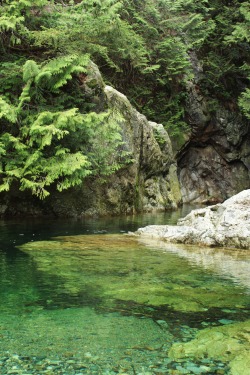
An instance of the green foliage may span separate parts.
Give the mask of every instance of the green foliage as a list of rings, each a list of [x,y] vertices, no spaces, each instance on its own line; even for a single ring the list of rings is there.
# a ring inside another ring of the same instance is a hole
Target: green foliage
[[[0,119],[3,118],[4,118],[9,121],[9,122],[14,123],[17,121],[17,113],[16,108],[7,103],[4,98],[0,97]]]
[[[192,68],[189,56],[189,49],[193,47],[191,39],[188,41],[187,35],[189,27],[187,24],[191,20],[192,16],[184,7],[184,2],[153,1],[149,0],[143,1],[138,1],[124,0],[124,9],[122,16],[131,23],[134,30],[143,36],[147,48],[149,59],[147,66],[143,67],[134,68],[129,65],[123,67],[125,75],[119,74],[113,77],[114,83],[119,89],[127,94],[133,104],[150,119],[163,123],[170,132],[176,134],[183,131],[184,118],[183,109],[185,102],[185,90],[186,82],[192,78]],[[176,102],[181,106],[177,108]],[[199,26],[203,30],[204,26]],[[125,81],[123,77],[127,77]]]
[[[243,112],[248,119],[250,119],[250,89],[246,89],[244,93],[243,93],[239,99],[239,104]]]
[[[23,81],[24,83],[28,83],[29,81],[34,79],[38,74],[39,72],[39,68],[36,62],[32,60],[27,60],[24,65],[23,70]]]
[[[226,41],[230,43],[243,42],[250,42],[250,28],[249,30],[250,22],[250,5],[248,2],[244,2],[239,6],[239,11],[242,17],[241,22],[238,22],[234,27],[232,34],[226,37],[225,38]]]
[[[0,144],[1,160],[0,191],[9,190],[14,181],[18,181],[22,190],[29,190],[40,198],[47,197],[51,187],[56,187],[59,191],[81,183],[86,176],[97,176],[102,178],[113,173],[130,160],[123,148],[119,124],[121,118],[119,114],[107,111],[98,114],[90,111],[91,106],[78,84],[80,75],[84,77],[89,60],[89,56],[118,70],[121,62],[129,59],[134,66],[145,65],[147,58],[142,38],[138,36],[127,22],[121,19],[119,13],[123,3],[115,0],[71,2],[66,7],[63,2],[42,0],[28,1],[30,0],[12,1],[6,0],[0,9],[0,52],[3,58],[0,63],[2,69],[0,91],[0,117],[1,121]],[[118,148],[120,157],[116,157]]]
[[[39,22],[39,17],[35,16],[41,11],[43,11],[50,2],[47,0],[37,0],[33,1],[27,0],[4,0],[0,8],[0,49],[1,55],[4,55],[17,46],[22,49],[25,45],[27,49],[27,41],[29,37],[29,30],[34,28],[38,26]]]
[[[0,117],[4,120],[0,137],[1,168],[0,173],[0,191],[8,191],[14,181],[18,181],[20,185],[20,190],[29,190],[42,199],[49,195],[50,185],[54,186],[60,191],[82,183],[84,178],[91,175],[104,177],[111,174],[122,166],[115,157],[117,150],[122,144],[119,123],[120,117],[109,112],[97,113],[93,112],[81,113],[77,107],[58,111],[54,105],[54,95],[62,95],[68,83],[73,80],[73,76],[86,71],[86,67],[90,57],[81,55],[65,55],[40,64],[32,60],[27,60],[23,67],[23,89],[19,97],[14,104],[9,103],[4,97],[0,97]],[[105,148],[100,148],[101,142]]]
[[[232,45],[232,41],[235,28],[235,25],[241,24],[243,26],[243,19],[240,11],[241,1],[236,0],[231,2],[227,1],[220,1],[214,0],[210,2],[211,10],[208,17],[213,20],[215,27],[203,44],[199,51],[198,58],[203,61],[204,78],[201,86],[201,90],[204,94],[228,108],[236,107],[237,99],[243,88],[246,75],[242,73],[241,67],[244,62],[249,59],[249,48],[245,46],[240,42]]]
[[[249,3],[236,0],[232,1],[204,0],[198,2],[193,0],[161,1],[124,0],[124,11],[122,15],[145,40],[148,51],[149,61],[147,67],[142,70],[129,68],[125,75],[117,75],[112,77],[113,81],[121,90],[126,93],[137,108],[154,121],[162,122],[171,133],[176,136],[188,130],[185,113],[186,82],[191,81],[195,66],[191,65],[190,51],[196,54],[203,69],[203,78],[199,83],[199,91],[215,103],[222,105],[228,108],[236,108],[237,99],[248,81],[246,72],[240,67],[249,62]],[[246,100],[247,94],[239,102],[241,107]],[[211,112],[216,108],[212,105]]]
[[[38,30],[33,30],[30,35],[33,46],[43,48],[45,47],[54,53],[58,51],[70,54],[75,53],[76,50],[85,54],[89,53],[94,60],[103,64],[107,64],[116,70],[120,70],[121,62],[128,59],[133,66],[138,66],[145,65],[147,58],[143,40],[124,19],[122,20],[119,13],[122,7],[122,2],[115,0],[107,0],[97,1],[89,0],[74,4],[69,7],[57,4],[53,9],[53,16],[50,16],[50,22],[44,22],[44,25]]]
[[[105,119],[101,126],[92,126],[91,128],[90,145],[88,155],[89,160],[91,161],[92,171],[95,176],[99,177],[101,181],[105,181],[106,177],[114,173],[126,164],[131,162],[131,157],[130,152],[128,152],[123,148],[124,144],[120,130],[119,122],[123,120],[123,119],[120,113],[113,109],[113,110],[105,115]]]
[[[249,53],[250,31],[250,5],[248,2],[244,2],[239,6],[239,11],[240,15],[239,20],[233,28],[231,35],[225,37],[225,44],[233,47],[237,46],[241,51],[241,56],[243,57],[242,64],[240,67],[241,74],[247,78],[248,78],[248,84],[250,80],[250,64]],[[241,95],[238,101],[239,105],[246,117],[250,119],[250,89],[246,88],[244,92]]]
[[[104,179],[131,160],[123,145],[120,130],[121,115],[110,110],[94,113],[93,102],[84,93],[81,86],[86,76],[89,59],[94,60],[100,67],[107,80],[127,95],[133,104],[150,119],[163,123],[173,136],[177,137],[188,131],[185,113],[188,82],[194,78],[194,69],[192,65],[191,52],[196,54],[203,67],[204,79],[199,84],[199,90],[214,103],[219,102],[231,108],[239,99],[239,105],[245,115],[250,118],[249,67],[250,56],[249,47],[250,6],[247,1],[205,0],[91,0],[80,1],[16,0],[1,1],[0,14],[0,111],[0,191],[9,190],[14,181],[18,181],[21,190],[29,190],[41,198],[46,197],[52,189],[62,190],[81,183],[88,175]]]

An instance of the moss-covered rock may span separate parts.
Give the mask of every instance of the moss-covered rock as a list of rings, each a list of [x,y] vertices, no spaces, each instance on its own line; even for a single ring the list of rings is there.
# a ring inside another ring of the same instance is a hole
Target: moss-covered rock
[[[196,359],[209,358],[215,360],[221,360],[229,363],[231,375],[249,375],[250,363],[250,320],[245,322],[230,324],[220,327],[215,327],[202,330],[197,334],[196,338],[186,343],[175,343],[170,350],[169,355],[173,360],[188,358]]]

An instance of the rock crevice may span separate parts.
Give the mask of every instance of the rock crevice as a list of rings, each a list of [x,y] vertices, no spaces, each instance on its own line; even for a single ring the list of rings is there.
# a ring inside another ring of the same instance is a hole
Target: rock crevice
[[[202,80],[206,79],[201,65],[193,51],[190,56],[194,74],[193,80],[189,81],[187,87],[188,96],[185,108],[186,112],[186,120],[191,129],[186,143],[178,153],[178,175],[181,188],[183,203],[216,203],[221,202],[244,189],[248,189],[250,185],[250,150],[249,146],[250,132],[250,122],[239,113],[236,105],[232,108],[224,102],[219,102],[216,104],[212,104],[211,98],[205,96],[202,90]]]

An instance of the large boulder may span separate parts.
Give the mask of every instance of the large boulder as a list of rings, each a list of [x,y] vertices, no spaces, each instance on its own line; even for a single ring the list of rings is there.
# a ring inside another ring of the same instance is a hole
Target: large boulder
[[[108,108],[121,114],[122,118],[119,122],[121,130],[124,151],[129,152],[133,161],[112,175],[104,182],[94,178],[87,179],[79,188],[70,189],[62,194],[55,192],[48,201],[57,216],[85,216],[129,214],[139,212],[163,211],[167,209],[176,209],[181,201],[181,196],[177,174],[177,166],[174,158],[170,139],[166,131],[161,124],[148,121],[146,117],[140,113],[132,106],[127,97],[112,87],[104,84],[97,66],[93,62],[90,66],[87,78],[83,88],[90,99],[95,102],[97,110],[101,111]]]
[[[205,208],[194,210],[184,218],[179,220],[177,226],[162,225],[160,226],[149,226],[139,229],[135,234],[142,236],[147,236],[151,238],[159,238],[168,242],[179,243],[196,244],[208,246],[217,246],[241,248],[246,249],[250,249],[250,190],[245,190],[227,200],[222,204],[218,204]]]
[[[88,178],[79,186],[60,193],[55,190],[43,203],[28,192],[20,192],[17,187],[6,194],[1,194],[0,209],[0,216],[30,215],[35,216],[53,214],[59,217],[72,216],[76,217],[102,215],[126,214],[145,211],[149,212],[157,210],[175,209],[181,201],[181,196],[177,174],[177,166],[173,155],[171,143],[168,134],[161,124],[148,121],[146,117],[138,112],[131,104],[126,96],[109,86],[105,85],[97,65],[91,62],[81,86],[83,98],[94,105],[95,111],[100,112],[109,109],[120,114],[120,125],[124,151],[129,152],[132,161],[104,181],[95,177]],[[104,147],[100,142],[100,147]],[[116,155],[118,160],[120,155]]]

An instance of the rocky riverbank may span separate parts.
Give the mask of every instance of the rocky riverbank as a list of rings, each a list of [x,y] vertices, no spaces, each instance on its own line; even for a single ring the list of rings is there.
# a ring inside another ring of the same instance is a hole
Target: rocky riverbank
[[[161,239],[168,242],[177,243],[195,244],[215,247],[218,246],[235,248],[250,249],[250,188],[230,198],[223,203],[200,209],[194,210],[184,218],[178,221],[177,226],[163,225],[151,225],[144,228],[140,228],[135,234],[138,236],[144,236]]]

